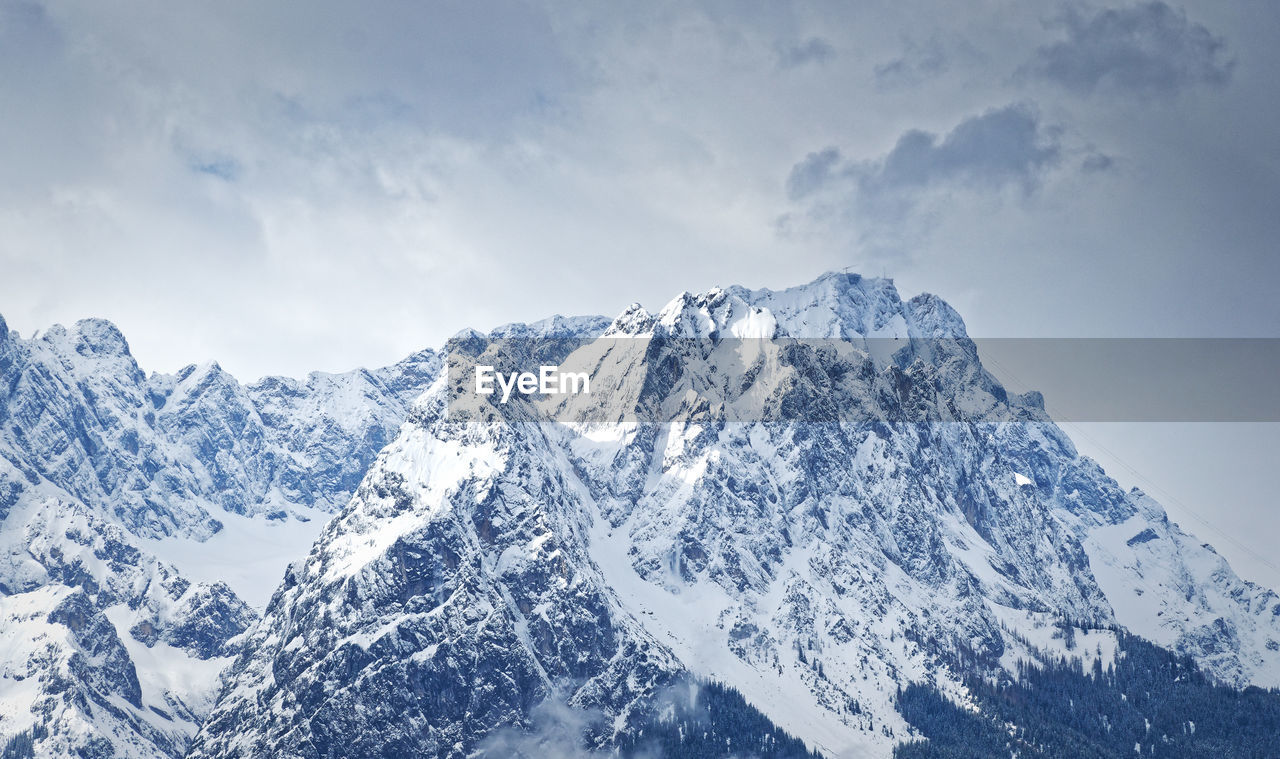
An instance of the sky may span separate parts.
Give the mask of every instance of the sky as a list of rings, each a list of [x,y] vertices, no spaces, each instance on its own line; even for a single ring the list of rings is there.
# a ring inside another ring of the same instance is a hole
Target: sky
[[[0,0],[0,314],[22,335],[91,315],[116,321],[144,369],[166,371],[213,358],[242,379],[387,364],[460,331],[561,314],[617,313],[634,301],[657,308],[679,292],[732,284],[778,289],[839,269],[893,277],[904,296],[931,291],[953,303],[975,336],[1280,337],[1280,148],[1275,73],[1280,70],[1280,8],[1272,0],[1112,3],[998,1],[574,3],[456,2],[117,2]],[[1274,471],[1280,440],[1273,427],[1216,426],[1210,451],[1202,427],[1107,438],[1161,478],[1196,480],[1176,487],[1187,504],[1246,524],[1237,537],[1261,551],[1279,542],[1280,519],[1261,472]],[[1202,495],[1227,471],[1235,477],[1234,506],[1208,503]],[[1189,475],[1181,457],[1192,456],[1207,472]]]

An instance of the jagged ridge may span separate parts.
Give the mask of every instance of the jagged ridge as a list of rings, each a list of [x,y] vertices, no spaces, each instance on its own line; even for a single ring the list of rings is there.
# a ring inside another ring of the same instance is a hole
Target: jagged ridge
[[[441,382],[374,466],[355,496],[283,584],[193,748],[192,756],[359,756],[391,751],[463,757],[499,727],[529,725],[533,706],[549,697],[606,714],[621,731],[663,684],[687,672],[728,683],[782,728],[829,755],[884,755],[911,732],[893,707],[894,692],[904,682],[927,682],[963,701],[963,675],[1051,655],[1062,618],[1091,621],[1080,649],[1103,658],[1117,645],[1107,626],[1118,624],[1193,657],[1214,676],[1234,684],[1280,681],[1280,598],[1238,578],[1215,553],[1186,536],[1145,494],[1122,491],[1051,423],[1035,395],[1010,396],[983,370],[958,314],[928,294],[903,302],[890,281],[830,274],[809,285],[780,292],[733,289],[681,295],[656,314],[632,306],[605,331],[604,337],[839,337],[864,356],[852,372],[819,360],[796,362],[778,402],[821,405],[833,391],[884,408],[910,403],[917,423],[810,423],[783,414],[758,423],[719,424],[694,409],[671,425],[531,425],[515,403],[498,424],[450,422]],[[691,377],[669,367],[712,366],[651,353],[621,370],[641,373],[639,403],[677,402]],[[484,350],[485,337],[472,333],[467,350]],[[953,337],[940,352],[920,340]],[[896,337],[904,346],[876,353]],[[960,403],[968,421],[952,421]]]

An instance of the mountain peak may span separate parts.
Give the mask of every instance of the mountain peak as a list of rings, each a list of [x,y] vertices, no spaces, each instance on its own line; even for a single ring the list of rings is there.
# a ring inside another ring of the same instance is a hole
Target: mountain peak
[[[125,337],[115,324],[108,320],[100,318],[87,318],[79,320],[75,323],[71,333],[75,340],[75,349],[80,355],[98,357],[131,357],[131,352]]]
[[[909,337],[903,303],[892,280],[883,278],[865,278],[858,274],[829,272],[809,283],[777,291],[767,289],[751,290],[739,287],[731,288],[731,292],[754,304],[768,309],[775,315],[782,330],[791,337],[810,338]]]
[[[765,288],[754,290],[740,286],[714,287],[702,293],[681,292],[654,315],[635,302],[620,314],[605,331],[606,336],[647,336],[657,331],[672,337],[705,337],[709,336],[822,338],[845,339],[870,338],[967,338],[964,321],[951,306],[937,296],[926,292],[904,302],[891,278],[870,278],[847,272],[827,272],[810,282],[778,291]]]
[[[605,331],[603,337],[638,336],[652,332],[654,324],[654,316],[639,303],[635,302],[626,308],[612,323]]]
[[[967,338],[967,329],[963,319],[957,311],[941,298],[931,293],[923,293],[910,299],[906,305],[912,324],[916,327],[920,337],[931,338]]]
[[[110,321],[97,317],[76,321],[70,329],[61,324],[54,324],[42,332],[37,332],[30,340],[20,341],[17,334],[13,334],[14,342],[24,345],[23,351],[34,356],[43,355],[61,364],[80,377],[95,377],[106,382],[117,376],[128,376],[131,382],[141,381],[144,377],[131,353],[128,343],[119,329]]]
[[[574,316],[568,317],[558,314],[532,323],[513,323],[501,325],[490,332],[490,338],[534,337],[558,339],[571,338],[593,338],[598,336],[608,328],[612,322],[609,318],[598,315]]]

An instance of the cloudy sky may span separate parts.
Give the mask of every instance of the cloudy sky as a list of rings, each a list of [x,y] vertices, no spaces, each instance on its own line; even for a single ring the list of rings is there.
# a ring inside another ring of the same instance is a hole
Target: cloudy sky
[[[165,371],[213,357],[242,378],[385,364],[459,330],[560,313],[615,313],[634,300],[656,308],[678,292],[726,284],[783,287],[841,268],[895,278],[904,295],[930,290],[952,302],[981,336],[1280,336],[1280,150],[1275,72],[1280,71],[1280,8],[1271,0],[1120,4],[978,0],[971,2],[706,3],[260,2],[182,3],[0,0],[0,314],[25,335],[56,322],[101,315],[120,324],[144,368]],[[1231,474],[1243,461],[1239,439],[1196,461]],[[1273,512],[1274,497],[1254,487],[1242,520]],[[1274,466],[1280,436],[1263,431],[1273,445],[1247,449]],[[1131,441],[1124,455],[1171,461]]]

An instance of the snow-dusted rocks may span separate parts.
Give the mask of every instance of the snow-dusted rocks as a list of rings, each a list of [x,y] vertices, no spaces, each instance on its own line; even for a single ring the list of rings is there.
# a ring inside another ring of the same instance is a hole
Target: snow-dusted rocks
[[[0,391],[0,450],[27,477],[43,477],[84,503],[109,509],[132,533],[145,537],[183,535],[204,538],[217,532],[222,513],[282,515],[299,504],[331,512],[344,504],[378,450],[392,439],[410,404],[439,369],[439,359],[428,350],[385,369],[337,374],[313,373],[303,382],[287,378],[266,378],[246,387],[214,363],[189,366],[172,375],[143,376],[116,327],[102,320],[82,320],[70,329],[57,326],[28,341],[8,332],[0,345],[0,364],[6,381]]]
[[[426,352],[388,369],[241,385],[212,364],[144,378],[111,326],[89,321],[24,342],[0,326],[0,515],[4,520],[0,729],[7,734],[39,726],[51,753],[87,746],[132,756],[255,757],[473,756],[565,712],[589,750],[628,744],[697,678],[725,683],[777,725],[827,756],[886,756],[912,731],[895,710],[893,696],[907,682],[929,682],[964,704],[966,674],[1017,673],[1019,663],[1068,653],[1104,662],[1115,656],[1120,626],[1190,656],[1221,682],[1280,686],[1280,597],[1238,578],[1218,555],[1179,529],[1147,495],[1123,491],[1052,423],[1038,394],[1010,395],[987,373],[958,313],[933,295],[901,300],[891,281],[831,273],[806,286],[776,292],[735,287],[679,296],[655,313],[634,305],[614,320],[560,318],[455,336],[453,352],[475,358],[514,344],[519,357],[583,363],[595,372],[590,396],[519,399],[469,420],[453,407],[442,357]],[[301,546],[273,596],[253,595],[261,620],[243,602],[271,571],[242,572],[256,546]]]
[[[1011,396],[985,371],[957,313],[933,295],[902,301],[889,281],[830,274],[809,285],[779,292],[734,288],[678,297],[655,315],[635,305],[581,350],[608,374],[601,382],[634,409],[662,409],[666,424],[599,418],[591,405],[556,407],[557,423],[534,422],[540,401],[510,404],[493,424],[449,418],[445,383],[438,384],[370,471],[352,501],[290,573],[234,666],[216,709],[194,743],[193,757],[468,755],[495,729],[531,725],[534,706],[550,697],[604,717],[592,740],[605,747],[645,712],[656,689],[687,673],[727,683],[778,725],[830,756],[886,756],[910,731],[891,703],[900,684],[928,680],[963,700],[962,676],[1066,651],[1064,624],[1124,625],[1192,655],[1213,675],[1233,683],[1280,684],[1280,657],[1272,644],[1280,627],[1280,598],[1235,577],[1220,559],[1185,536],[1143,494],[1123,492],[1055,427],[1035,395]],[[791,347],[782,379],[763,389],[720,382],[717,340],[775,338],[837,338],[844,346],[824,352]],[[1070,635],[1104,658],[1115,637],[1097,630]],[[720,411],[746,399],[757,419],[726,421]],[[469,332],[457,339],[471,355],[487,350],[487,336]],[[661,337],[632,352],[600,342]],[[685,403],[692,391],[721,404]]]
[[[288,541],[252,545],[249,551],[234,543],[250,532],[314,536],[322,519],[345,503],[379,449],[393,438],[412,401],[438,373],[439,359],[428,350],[382,370],[310,375],[305,381],[271,377],[245,387],[213,363],[186,368],[174,375],[143,375],[118,329],[103,320],[85,320],[26,341],[0,324],[0,587],[6,645],[0,677],[0,745],[20,732],[35,731],[39,755],[180,756],[211,705],[219,673],[237,649],[232,644],[259,616],[220,577],[247,592],[274,587],[288,558]],[[249,573],[228,572],[226,564],[238,564]]]
[[[636,699],[654,694],[680,666],[626,615],[620,615],[607,585],[587,553],[585,511],[548,442],[502,426],[449,423],[438,398],[416,413],[398,440],[385,450],[346,511],[328,526],[310,555],[291,569],[242,659],[222,699],[193,748],[191,756],[294,756],[467,755],[496,727],[520,725],[537,705],[553,695],[578,708],[606,710],[624,722]]]
[[[45,482],[28,486],[20,503],[8,512],[0,538],[0,574],[4,579],[4,595],[0,599],[0,626],[4,655],[0,678],[0,720],[6,739],[29,730],[39,731],[39,755],[180,756],[211,704],[218,672],[229,662],[229,641],[246,630],[258,616],[224,587],[188,582],[173,565],[158,561],[139,548],[143,542],[104,516]]]

